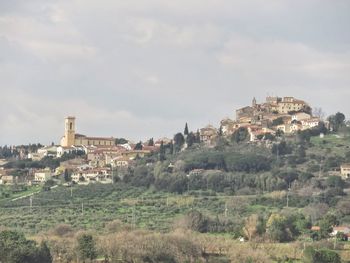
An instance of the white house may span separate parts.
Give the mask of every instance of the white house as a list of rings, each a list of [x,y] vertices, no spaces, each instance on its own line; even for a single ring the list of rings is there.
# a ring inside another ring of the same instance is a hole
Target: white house
[[[46,169],[44,170],[40,170],[36,172],[35,172],[34,176],[34,180],[38,182],[43,183],[51,179],[52,177],[50,169]]]
[[[292,116],[292,121],[295,121],[293,120],[298,121],[307,120],[311,118],[311,115],[303,112],[299,112],[293,115]]]
[[[319,118],[311,118],[313,119],[303,120],[301,121],[302,127],[303,130],[310,129],[318,126],[320,122]]]

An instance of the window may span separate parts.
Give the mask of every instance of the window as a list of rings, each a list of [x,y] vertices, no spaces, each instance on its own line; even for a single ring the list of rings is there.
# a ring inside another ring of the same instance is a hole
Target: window
[[[71,121],[70,126],[70,130],[72,130],[72,125],[73,125]]]

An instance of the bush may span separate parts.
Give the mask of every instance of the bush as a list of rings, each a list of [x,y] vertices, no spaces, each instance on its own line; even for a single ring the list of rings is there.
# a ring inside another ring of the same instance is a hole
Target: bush
[[[328,249],[322,249],[316,250],[312,247],[307,247],[304,251],[303,257],[303,261],[306,263],[341,263],[341,259],[338,253]]]

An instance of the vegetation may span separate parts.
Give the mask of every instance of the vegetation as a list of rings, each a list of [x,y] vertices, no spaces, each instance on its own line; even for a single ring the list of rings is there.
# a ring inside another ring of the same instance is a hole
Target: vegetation
[[[177,133],[174,137],[174,143],[161,144],[159,152],[137,159],[133,165],[122,171],[116,171],[118,178],[114,184],[103,184],[75,185],[68,187],[61,185],[52,189],[47,185],[46,192],[37,187],[16,185],[0,187],[0,214],[1,230],[0,255],[9,256],[14,243],[24,248],[15,255],[23,253],[31,260],[46,256],[47,260],[61,258],[62,262],[89,261],[104,259],[110,262],[298,262],[336,262],[350,260],[344,234],[332,237],[333,226],[350,224],[350,199],[348,195],[349,182],[340,177],[337,171],[342,163],[350,161],[350,136],[339,113],[334,122],[336,133],[326,130],[324,125],[289,136],[282,133],[269,137],[258,144],[248,143],[248,131],[244,128],[238,129],[229,139],[219,134],[215,147],[207,147],[200,143],[198,133],[189,131],[186,123],[184,133]],[[30,160],[9,162],[6,166],[20,170],[36,166],[56,167],[56,160],[47,158],[38,163]],[[70,175],[68,171],[64,173],[64,180],[70,182]],[[20,231],[36,240],[29,242]],[[64,156],[60,161],[80,155],[76,152],[74,156]],[[30,198],[27,193],[39,192]],[[34,251],[32,256],[25,254],[29,251]],[[318,226],[320,230],[314,230],[313,226]],[[151,138],[149,144],[155,144]],[[8,258],[1,258],[5,263]],[[238,242],[243,239],[248,242]]]

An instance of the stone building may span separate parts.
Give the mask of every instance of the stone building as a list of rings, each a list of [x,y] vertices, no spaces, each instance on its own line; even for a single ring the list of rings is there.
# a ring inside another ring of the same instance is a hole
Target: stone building
[[[77,146],[87,146],[91,145],[98,146],[111,146],[115,145],[115,138],[111,137],[91,137],[84,135],[75,133],[75,117],[70,116],[65,118],[65,133],[61,140],[61,146],[66,147],[70,147],[74,145]]]

